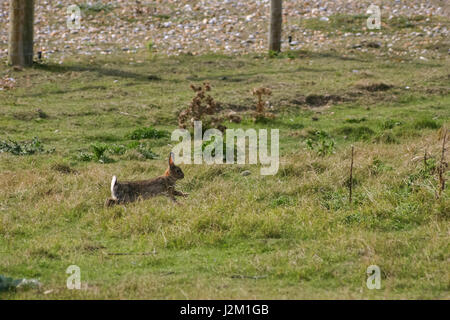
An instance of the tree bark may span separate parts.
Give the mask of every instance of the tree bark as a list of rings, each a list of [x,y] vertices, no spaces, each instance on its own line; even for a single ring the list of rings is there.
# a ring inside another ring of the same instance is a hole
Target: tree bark
[[[280,52],[281,50],[281,44],[282,22],[282,0],[271,0],[271,14],[270,19],[269,42],[269,51]]]
[[[10,0],[10,23],[9,30],[8,53],[9,64],[25,67],[32,66],[33,62],[33,37],[34,15],[34,0]]]

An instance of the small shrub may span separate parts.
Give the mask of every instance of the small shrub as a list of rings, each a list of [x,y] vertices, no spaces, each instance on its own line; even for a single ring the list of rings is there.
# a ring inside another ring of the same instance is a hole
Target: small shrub
[[[138,145],[142,144],[138,141],[133,141],[128,144],[126,146],[127,149],[134,149],[138,147],[140,146]]]
[[[75,159],[79,161],[88,162],[92,160],[94,158],[92,154],[84,152],[81,152],[75,156]]]
[[[151,159],[151,160],[160,158],[159,157],[156,153],[155,153],[145,144],[139,144],[138,148],[137,146],[137,151],[146,159]]]
[[[320,156],[325,156],[334,153],[335,148],[335,144],[334,142],[326,132],[320,130],[315,133],[316,137],[314,138],[309,138],[305,141],[307,148],[307,149],[315,151]]]
[[[92,144],[91,147],[92,151],[93,149],[94,157],[97,159],[99,159],[104,156],[105,151],[108,149],[107,145],[101,144]]]
[[[19,142],[12,140],[0,141],[0,153],[4,152],[8,152],[14,155],[30,155],[38,153],[42,153],[46,152],[49,153],[55,151],[52,149],[45,151],[42,143],[36,136],[30,141],[23,141]]]
[[[212,96],[205,93],[211,91],[211,87],[209,83],[206,82],[202,85],[197,87],[191,83],[190,87],[195,93],[195,95],[188,107],[188,108],[180,112],[178,116],[178,124],[180,128],[192,127],[195,121],[202,121],[204,128],[210,127],[211,128],[219,128],[220,126],[221,119],[213,116],[216,113],[218,105],[212,97]]]
[[[93,159],[101,163],[107,163],[112,162],[112,159],[106,156],[105,152],[108,150],[108,145],[104,144],[93,144],[92,143],[91,148],[93,152]]]
[[[256,112],[260,114],[264,113],[264,107],[263,96],[270,96],[272,93],[270,89],[268,88],[260,87],[262,88],[257,88],[253,89],[252,94],[255,96],[257,96],[257,101]]]
[[[111,145],[108,147],[108,151],[112,154],[118,155],[122,155],[126,152],[127,148],[123,145]]]

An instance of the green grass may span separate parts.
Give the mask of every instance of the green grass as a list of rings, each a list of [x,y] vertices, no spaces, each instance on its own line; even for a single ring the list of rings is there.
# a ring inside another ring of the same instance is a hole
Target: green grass
[[[448,59],[427,62],[405,59],[405,63],[358,54],[343,57],[334,52],[301,51],[273,59],[260,55],[233,57],[220,55],[165,57],[140,52],[131,65],[128,55],[93,59],[75,58],[61,65],[49,63],[19,73],[1,65],[0,75],[8,74],[18,80],[16,89],[0,92],[0,140],[21,143],[38,137],[42,148],[53,151],[20,156],[9,152],[0,153],[0,274],[15,278],[40,278],[43,289],[0,293],[0,298],[10,299],[85,298],[249,298],[350,298],[449,298],[448,244],[450,201],[448,187],[438,201],[435,196],[438,185],[435,168],[440,159],[439,131],[449,123],[450,109]],[[112,208],[104,208],[112,175],[128,180],[150,178],[164,173],[171,142],[165,133],[177,128],[177,113],[188,105],[193,96],[188,84],[209,81],[212,86],[211,94],[225,110],[233,109],[244,118],[240,124],[223,123],[231,128],[280,128],[280,168],[277,176],[260,176],[258,166],[247,165],[237,166],[181,165],[186,177],[177,188],[191,194],[177,205],[163,197]],[[250,115],[256,104],[250,90],[261,86],[270,87],[273,93],[270,99],[277,117],[264,123],[254,123]],[[81,268],[83,291],[66,289],[66,268],[73,263]],[[367,267],[374,264],[382,269],[382,290],[368,290],[365,284]],[[351,145],[355,145],[353,203],[349,205],[347,188]],[[422,159],[426,149],[429,158],[426,167]],[[241,176],[243,170],[251,170],[251,176]],[[381,82],[393,87],[377,86]]]
[[[113,8],[113,6],[109,4],[105,4],[100,1],[98,1],[91,4],[85,3],[81,3],[77,6],[79,6],[81,11],[87,14],[96,14],[102,12],[102,11],[106,13],[111,11]]]
[[[419,15],[407,17],[408,16],[396,16],[389,19],[388,15],[381,17],[382,25],[380,30],[373,30],[367,29],[366,24],[369,15],[361,15],[335,14],[330,16],[328,21],[324,21],[319,18],[302,19],[299,24],[306,29],[327,32],[328,36],[335,34],[337,29],[341,32],[363,33],[372,31],[381,32],[384,34],[391,34],[397,32],[403,32],[420,31],[420,27],[432,26],[432,25],[440,23],[448,23],[445,18],[437,16],[427,17]]]

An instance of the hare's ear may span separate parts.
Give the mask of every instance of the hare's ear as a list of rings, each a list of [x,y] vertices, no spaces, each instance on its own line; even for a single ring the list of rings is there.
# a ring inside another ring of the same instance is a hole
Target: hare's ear
[[[174,160],[174,153],[172,152],[170,152],[169,157],[169,166],[173,166],[175,165]]]

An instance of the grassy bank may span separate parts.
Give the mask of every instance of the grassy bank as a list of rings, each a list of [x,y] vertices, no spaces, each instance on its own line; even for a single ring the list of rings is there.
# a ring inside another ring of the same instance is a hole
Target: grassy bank
[[[299,51],[269,59],[262,55],[234,57],[220,55],[163,57],[147,52],[93,59],[74,58],[61,64],[44,63],[30,70],[18,72],[1,65],[0,74],[16,78],[15,89],[0,91],[0,141],[12,140],[0,155],[0,274],[16,278],[39,278],[43,289],[1,293],[0,298],[191,298],[449,298],[449,187],[438,200],[437,168],[440,160],[442,128],[450,124],[449,59],[432,61],[379,58],[368,53],[341,55],[333,51],[319,52]],[[232,109],[243,119],[240,124],[223,122],[229,128],[280,128],[280,168],[276,176],[261,176],[257,165],[181,165],[187,177],[177,187],[191,194],[178,205],[163,197],[114,208],[104,208],[112,175],[128,180],[150,178],[164,173],[171,142],[169,137],[133,139],[135,129],[152,127],[163,132],[177,128],[177,115],[194,97],[188,85],[211,82],[213,96],[225,113]],[[256,103],[250,89],[263,86],[272,89],[270,100],[276,119],[254,124],[251,115]],[[67,290],[65,269],[73,263],[81,268],[83,290]],[[382,289],[369,291],[366,286],[368,265],[379,265],[382,275]],[[347,191],[351,144],[355,145],[353,203],[349,204]],[[35,136],[39,142],[23,145]],[[250,176],[240,175],[245,170],[250,170]]]

